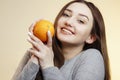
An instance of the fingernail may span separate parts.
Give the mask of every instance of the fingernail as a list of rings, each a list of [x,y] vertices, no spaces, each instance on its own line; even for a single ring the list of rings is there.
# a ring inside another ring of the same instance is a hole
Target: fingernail
[[[27,41],[30,41],[30,38],[27,38]]]
[[[37,22],[33,22],[32,26],[34,26],[36,23]]]
[[[48,29],[48,34],[50,34],[51,33]]]
[[[29,31],[28,34],[28,35],[32,35]]]

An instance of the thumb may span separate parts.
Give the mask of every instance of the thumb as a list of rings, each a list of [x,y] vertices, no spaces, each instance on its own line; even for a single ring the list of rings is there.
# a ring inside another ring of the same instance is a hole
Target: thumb
[[[48,47],[52,47],[52,39],[51,32],[49,31],[47,32],[48,40],[47,45]]]

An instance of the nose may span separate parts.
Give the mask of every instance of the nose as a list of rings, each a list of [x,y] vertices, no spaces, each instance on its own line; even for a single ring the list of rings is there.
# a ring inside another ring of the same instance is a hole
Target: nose
[[[70,18],[65,21],[65,25],[71,27],[73,26],[73,18],[72,17]]]

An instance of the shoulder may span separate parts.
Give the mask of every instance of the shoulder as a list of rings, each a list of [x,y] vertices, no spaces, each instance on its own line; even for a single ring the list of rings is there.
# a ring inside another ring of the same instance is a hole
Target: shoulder
[[[81,80],[88,80],[86,79],[95,80],[103,80],[104,76],[104,61],[100,51],[96,49],[88,49],[84,51],[83,51],[78,59],[77,59],[74,70],[74,77],[75,75],[77,79],[78,78],[82,77],[83,79]],[[87,77],[84,75],[82,74],[85,74],[89,77]]]
[[[81,54],[81,58],[80,56],[78,60],[79,67],[81,67],[83,69],[87,69],[91,71],[91,70],[94,71],[95,71],[95,70],[99,72],[99,71],[103,71],[104,73],[104,61],[100,51],[96,49],[88,49],[82,52],[84,53]]]
[[[103,65],[104,65],[104,61],[102,55],[100,51],[96,49],[88,49],[84,51],[83,51],[79,59],[80,59],[81,63],[83,63],[89,65],[90,64],[91,65],[92,63],[92,66],[97,65],[98,65],[98,66],[102,64]]]
[[[91,48],[89,49],[88,49],[84,51],[83,52],[83,53],[88,54],[93,54],[93,53],[97,54],[101,54],[101,52],[100,51],[96,49]]]
[[[89,49],[88,49],[84,51],[83,52],[81,56],[83,56],[85,58],[90,59],[88,58],[92,59],[90,58],[95,59],[97,58],[97,61],[99,59],[103,59],[102,55],[100,51],[96,49],[91,49],[93,48]]]
[[[75,63],[75,65],[81,67],[79,66],[83,66],[90,67],[88,66],[94,67],[94,66],[98,67],[102,67],[100,66],[104,67],[104,62],[103,57],[100,51],[96,49],[86,49],[88,50],[83,50],[85,51],[81,52],[77,59]]]
[[[96,49],[88,49],[84,51],[81,53],[81,57],[80,55],[76,62],[76,66],[79,70],[79,68],[83,70],[85,69],[86,70],[87,69],[89,71],[99,71],[97,72],[102,71],[104,72],[104,61],[100,51]]]

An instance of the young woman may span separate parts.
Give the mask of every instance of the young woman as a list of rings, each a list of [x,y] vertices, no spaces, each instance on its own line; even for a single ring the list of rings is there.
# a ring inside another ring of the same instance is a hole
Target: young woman
[[[31,26],[29,30],[29,35],[30,39],[27,40],[33,45],[33,48],[29,49],[24,57],[17,70],[13,78],[13,80],[110,80],[109,60],[108,57],[106,42],[105,31],[105,27],[103,19],[101,14],[97,7],[92,3],[87,1],[81,0],[74,0],[65,5],[57,16],[55,22],[54,26],[55,28],[55,35],[52,40],[49,30],[48,33],[48,40],[47,44],[41,43],[43,42],[34,36],[32,31],[34,25]]]

